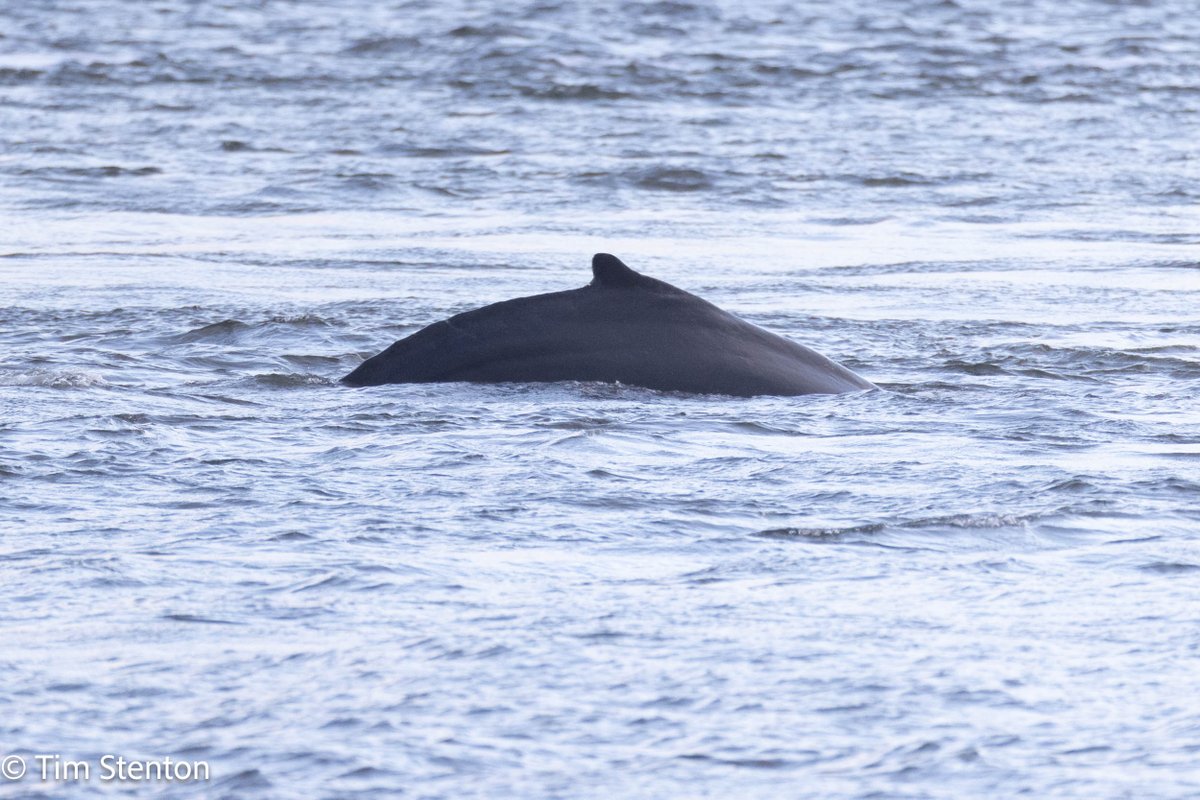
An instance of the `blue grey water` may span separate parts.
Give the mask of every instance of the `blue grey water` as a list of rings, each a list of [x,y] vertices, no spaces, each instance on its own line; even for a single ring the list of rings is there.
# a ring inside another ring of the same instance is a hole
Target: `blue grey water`
[[[1200,18],[1193,0],[1144,2],[929,0],[762,2],[376,2],[7,0],[0,19],[0,754],[207,760],[210,782],[125,785],[134,796],[258,798],[737,798],[1200,797]],[[736,399],[601,385],[427,385],[347,390],[336,381],[365,357],[431,321],[499,299],[584,285],[598,250],[843,361],[882,389],[848,396]],[[18,797],[86,797],[114,786],[37,780],[31,773],[0,791]]]

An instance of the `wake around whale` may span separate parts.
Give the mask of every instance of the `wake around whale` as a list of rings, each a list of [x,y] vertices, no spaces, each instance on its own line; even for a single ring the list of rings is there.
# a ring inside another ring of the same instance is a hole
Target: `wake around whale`
[[[813,350],[743,320],[684,290],[638,273],[610,254],[600,253],[592,258],[593,281],[581,288],[503,301],[453,316],[416,332],[368,359],[342,379],[349,386],[437,382],[475,382],[486,383],[584,381],[617,383],[666,391],[739,396],[825,394],[873,389],[875,385]]]

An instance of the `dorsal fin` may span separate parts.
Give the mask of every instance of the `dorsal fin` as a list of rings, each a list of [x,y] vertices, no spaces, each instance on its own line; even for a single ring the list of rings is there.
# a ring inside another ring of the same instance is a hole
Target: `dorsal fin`
[[[645,284],[649,279],[634,271],[613,255],[606,253],[596,253],[592,260],[593,278],[592,285],[616,288],[621,287],[634,287]]]

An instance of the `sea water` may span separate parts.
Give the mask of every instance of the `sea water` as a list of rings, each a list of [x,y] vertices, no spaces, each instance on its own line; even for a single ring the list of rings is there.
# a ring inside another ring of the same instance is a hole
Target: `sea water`
[[[208,780],[126,779],[120,789],[135,796],[258,798],[737,798],[1197,797],[1200,789],[1200,17],[1193,2],[897,0],[886,2],[361,2],[48,0],[0,6],[0,756],[17,755],[29,772],[0,786],[4,797],[75,797],[118,787],[100,778],[102,758],[208,764]],[[497,300],[584,285],[598,250],[833,357],[882,387],[855,395],[738,399],[589,384],[341,387],[337,380],[366,357],[429,323]],[[91,764],[89,780],[35,774],[66,759]]]

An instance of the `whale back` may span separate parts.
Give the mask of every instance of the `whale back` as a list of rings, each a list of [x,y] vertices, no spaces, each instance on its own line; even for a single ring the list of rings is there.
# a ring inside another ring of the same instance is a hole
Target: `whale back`
[[[467,381],[486,382],[602,381],[669,391],[738,395],[830,393],[871,388],[870,383],[812,350],[746,322],[679,288],[638,273],[610,254],[597,254],[593,259],[593,281],[582,288],[508,300],[460,314],[427,327],[399,341],[346,376],[344,383],[356,386],[398,383]]]

